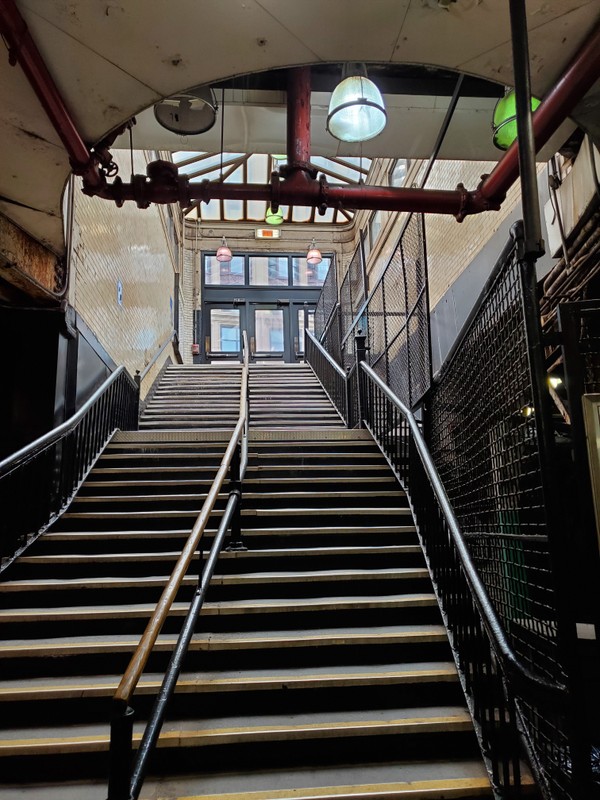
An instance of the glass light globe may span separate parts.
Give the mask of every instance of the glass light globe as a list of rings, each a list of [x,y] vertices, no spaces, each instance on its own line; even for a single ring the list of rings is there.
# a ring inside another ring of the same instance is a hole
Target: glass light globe
[[[265,217],[265,222],[270,225],[280,225],[284,222],[284,217],[280,207],[275,213],[270,206],[267,209]]]
[[[218,249],[216,255],[216,259],[218,262],[225,263],[232,261],[232,253],[230,249],[227,245],[225,238],[222,239],[222,245]]]
[[[337,139],[347,142],[358,142],[370,140],[381,133],[385,126],[387,118],[385,107],[381,93],[372,81],[361,75],[346,77],[335,89],[330,100],[327,122],[327,130]]]

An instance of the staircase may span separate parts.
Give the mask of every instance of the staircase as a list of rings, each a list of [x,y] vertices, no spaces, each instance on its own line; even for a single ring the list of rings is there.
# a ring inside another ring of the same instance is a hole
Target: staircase
[[[241,364],[233,363],[222,365],[170,365],[165,372],[156,389],[152,394],[140,416],[139,430],[156,429],[186,429],[233,428],[236,424],[239,412],[241,371]]]
[[[284,428],[284,394],[277,392],[276,428],[267,428],[267,396],[274,399],[278,373],[259,367],[252,374],[250,461],[244,482],[243,533],[248,551],[224,552],[212,583],[142,797],[270,800],[332,798],[492,798],[406,499],[380,452],[366,431],[348,431],[338,426]],[[212,415],[204,430],[168,430],[180,413],[165,417],[163,429],[118,433],[108,445],[67,512],[4,575],[0,585],[2,636],[0,643],[0,799],[81,800],[106,798],[109,702],[210,485],[228,439],[229,416]],[[133,700],[138,721],[146,717],[197,579],[197,564],[187,577]],[[292,368],[285,385],[298,375],[297,398],[309,385],[307,368]],[[209,526],[210,540],[226,499],[222,497]],[[178,370],[172,379],[194,380],[193,369]]]

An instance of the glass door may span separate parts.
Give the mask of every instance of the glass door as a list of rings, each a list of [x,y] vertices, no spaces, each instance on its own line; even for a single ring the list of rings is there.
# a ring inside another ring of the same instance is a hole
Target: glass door
[[[295,360],[303,360],[305,352],[305,329],[307,328],[312,333],[314,333],[314,324],[316,303],[295,303],[292,305],[291,318],[293,335]]]
[[[249,303],[249,326],[248,330],[251,358],[256,361],[265,360],[280,360],[291,361],[290,334],[290,306],[280,306],[276,304],[269,304]]]
[[[207,361],[222,360],[241,360],[241,332],[246,324],[246,310],[244,305],[239,306],[223,303],[221,304],[206,304],[204,315],[205,322],[204,327],[204,345]]]

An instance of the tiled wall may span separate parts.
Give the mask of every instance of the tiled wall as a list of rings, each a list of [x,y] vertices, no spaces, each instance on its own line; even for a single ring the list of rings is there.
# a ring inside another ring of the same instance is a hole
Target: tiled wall
[[[453,216],[429,214],[426,218],[427,255],[429,277],[430,307],[434,307],[475,256],[485,245],[515,208],[521,198],[518,181],[510,190],[500,211],[491,211],[469,217],[459,224]],[[464,162],[440,160],[435,163],[426,185],[428,189],[455,189],[461,181],[469,190],[477,188],[483,174],[491,171],[495,163],[485,162]],[[382,211],[382,226],[378,237],[368,258],[367,266],[370,286],[374,285],[384,269],[395,248],[406,214],[394,214]],[[393,161],[385,160],[380,163],[377,174],[369,175],[369,182],[386,185],[388,171]],[[426,163],[422,162],[411,164],[405,185],[418,184]],[[357,217],[357,227],[351,247],[356,246],[359,230],[368,228],[371,212],[361,212]]]
[[[178,244],[173,240],[174,229],[168,218],[168,208],[154,205],[142,211],[134,203],[126,202],[121,209],[106,200],[88,197],[75,190],[71,272],[69,300],[116,363],[125,365],[132,375],[146,366],[173,329],[175,301],[174,290],[174,273],[178,266]],[[129,152],[115,151],[114,155],[123,176],[128,177],[130,170]],[[143,152],[135,152],[134,167],[136,172],[146,172],[146,158]],[[179,315],[182,327],[192,323],[187,299]]]

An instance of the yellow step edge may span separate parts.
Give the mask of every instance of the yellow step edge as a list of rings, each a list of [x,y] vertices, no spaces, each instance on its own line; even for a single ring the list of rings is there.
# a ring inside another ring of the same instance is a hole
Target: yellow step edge
[[[346,800],[393,800],[398,797],[407,800],[450,800],[454,798],[480,797],[487,795],[492,796],[489,780],[483,776],[472,778],[454,778],[419,781],[303,788],[280,790],[257,791],[238,793],[226,793],[215,795],[168,796],[160,795],[157,800]],[[523,784],[530,783],[530,779]]]
[[[330,634],[307,637],[295,637],[291,635],[284,637],[236,638],[230,639],[213,637],[192,639],[189,649],[193,651],[226,651],[230,650],[290,647],[340,646],[362,644],[388,645],[401,644],[434,643],[447,641],[445,629],[441,626],[431,626],[430,630],[386,634],[374,633]],[[0,657],[8,658],[45,655],[58,656],[111,653],[130,653],[137,647],[138,639],[123,642],[75,643],[55,645],[46,643],[37,644],[30,642],[20,645],[0,645]],[[163,652],[174,649],[176,642],[175,638],[159,641],[155,644],[154,651]]]
[[[279,677],[234,678],[182,680],[177,683],[176,691],[183,694],[198,693],[276,690],[286,688],[303,689],[353,687],[376,685],[387,685],[416,684],[432,682],[456,682],[458,678],[455,668],[408,671],[394,671],[375,673],[356,673],[304,675]],[[119,682],[116,678],[113,682],[93,684],[76,684],[69,686],[42,686],[34,688],[24,687],[0,687],[0,702],[104,697],[113,695]],[[161,681],[141,681],[136,690],[136,696],[156,693],[160,687]]]
[[[365,599],[354,598],[343,600],[335,598],[309,602],[299,598],[282,602],[269,601],[263,602],[242,601],[210,603],[204,603],[202,611],[203,616],[216,616],[258,613],[287,613],[316,611],[357,610],[373,610],[390,608],[436,606],[437,602],[433,594],[422,594],[388,599],[384,596]],[[108,619],[130,619],[150,617],[155,608],[154,604],[133,606],[92,609],[80,609],[76,608],[19,610],[11,609],[0,612],[0,623],[11,623],[73,621]],[[178,617],[187,615],[189,604],[181,603],[173,603],[169,614]]]
[[[338,738],[361,736],[462,732],[472,728],[472,720],[466,711],[457,715],[438,717],[315,723],[292,725],[268,725],[239,728],[234,727],[183,731],[162,731],[157,745],[162,748],[191,747],[242,743],[246,741],[254,742]],[[109,744],[109,732],[102,734],[59,738],[0,740],[0,756],[29,755],[105,751]],[[134,745],[138,745],[142,734],[134,733],[133,739]]]

